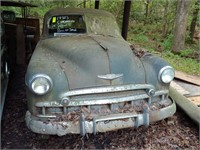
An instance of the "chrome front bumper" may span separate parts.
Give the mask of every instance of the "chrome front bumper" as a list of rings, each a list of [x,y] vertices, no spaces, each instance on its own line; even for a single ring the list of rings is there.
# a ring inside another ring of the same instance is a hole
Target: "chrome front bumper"
[[[79,134],[84,135],[87,133],[92,133],[96,134],[96,132],[103,132],[120,129],[125,128],[134,127],[138,127],[142,125],[148,126],[150,122],[158,121],[166,118],[171,116],[175,113],[176,109],[175,101],[171,100],[172,101],[170,105],[160,109],[156,110],[151,110],[148,106],[144,107],[143,112],[144,113],[126,113],[112,114],[103,116],[99,116],[95,117],[91,120],[89,120],[85,119],[84,114],[80,115],[79,121],[76,122],[72,121],[56,121],[53,119],[48,118],[50,119],[43,118],[32,116],[30,112],[28,111],[27,110],[26,117],[26,123],[27,125],[33,132],[43,134],[49,134],[61,136],[64,135],[71,133],[74,134]]]

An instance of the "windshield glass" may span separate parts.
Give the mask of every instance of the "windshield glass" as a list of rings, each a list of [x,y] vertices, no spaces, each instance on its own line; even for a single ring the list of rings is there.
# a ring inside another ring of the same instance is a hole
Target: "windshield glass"
[[[116,24],[116,20],[113,17],[104,15],[100,15],[96,14],[95,15],[91,14],[86,14],[87,24],[88,28],[86,29],[88,29],[88,33],[90,33],[98,35],[102,35],[116,37],[121,37],[120,31],[117,22]]]
[[[86,33],[86,28],[84,20],[82,15],[60,15],[58,16],[54,16],[50,18],[48,25],[48,31],[50,36],[59,36],[71,34],[75,34]]]

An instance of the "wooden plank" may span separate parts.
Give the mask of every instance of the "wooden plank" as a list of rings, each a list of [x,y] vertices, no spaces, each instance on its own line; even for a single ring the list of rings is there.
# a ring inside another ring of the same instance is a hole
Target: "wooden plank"
[[[190,96],[192,97],[187,97],[191,102],[198,106],[200,106],[200,96]]]
[[[190,92],[186,90],[174,81],[173,80],[170,84],[170,86],[171,86],[175,89],[180,93],[183,95],[187,95],[191,93]]]
[[[197,76],[189,75],[185,73],[179,71],[175,71],[175,78],[188,82],[196,85],[200,86],[200,76]]]
[[[17,25],[17,33],[16,37],[17,43],[16,41],[17,47],[16,58],[17,64],[25,64],[25,60],[26,62],[25,58],[26,54],[25,43],[24,28],[23,25]]]
[[[172,87],[170,85],[169,92],[169,96],[176,102],[177,106],[178,106],[193,120],[199,125],[200,117],[200,108],[190,101],[189,99],[182,95],[178,92]]]

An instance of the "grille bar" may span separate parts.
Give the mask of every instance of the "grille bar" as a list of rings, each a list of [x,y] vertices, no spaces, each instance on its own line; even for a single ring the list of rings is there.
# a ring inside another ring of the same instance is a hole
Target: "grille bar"
[[[92,105],[110,104],[111,104],[123,102],[139,100],[146,99],[151,99],[151,97],[146,94],[141,94],[139,95],[135,95],[124,97],[111,98],[107,98],[95,100],[89,100],[85,99],[79,100],[70,100],[70,101],[67,107],[73,106],[77,106]],[[62,107],[64,106],[60,103],[56,101],[53,101],[49,102],[38,102],[34,105],[37,107]],[[168,94],[168,90],[164,90],[160,91],[157,91],[154,96],[160,96]]]
[[[96,94],[104,93],[115,92],[129,91],[134,90],[143,90],[148,89],[146,90],[155,89],[155,87],[153,85],[149,84],[131,84],[129,85],[125,85],[115,86],[101,87],[91,88],[76,90],[69,91],[63,94],[62,96],[65,97],[75,96],[79,95]]]

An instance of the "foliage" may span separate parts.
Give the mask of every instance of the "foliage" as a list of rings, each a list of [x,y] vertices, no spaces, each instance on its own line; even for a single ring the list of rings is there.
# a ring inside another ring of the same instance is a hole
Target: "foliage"
[[[173,34],[171,34],[167,35],[167,36],[162,43],[162,47],[163,46],[165,51],[171,51],[172,43],[173,38]]]
[[[187,56],[190,54],[192,54],[193,50],[191,49],[186,49],[184,50],[183,50],[180,52],[180,56],[186,57]]]
[[[185,72],[189,74],[196,75],[200,75],[200,65],[199,61],[195,60],[191,58],[187,58],[187,59],[178,55],[176,55],[170,52],[167,52],[162,55],[164,59],[168,61],[176,70],[179,70]],[[186,50],[185,52],[190,52]]]
[[[110,1],[105,0],[101,0],[100,3],[100,9],[102,9],[110,12],[115,16],[118,23],[121,28],[123,13],[123,0],[116,0],[118,1],[114,0],[108,0]]]
[[[148,37],[142,34],[138,34],[135,38],[134,41],[139,42],[148,42]]]

